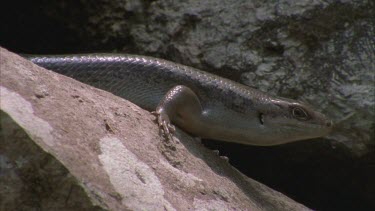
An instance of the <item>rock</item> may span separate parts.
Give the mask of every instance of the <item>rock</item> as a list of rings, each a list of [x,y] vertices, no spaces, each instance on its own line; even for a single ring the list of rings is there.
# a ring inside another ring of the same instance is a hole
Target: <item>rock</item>
[[[0,184],[0,210],[30,210],[34,209],[49,210],[204,210],[208,209],[223,210],[308,210],[308,208],[265,186],[243,175],[214,153],[180,130],[173,140],[167,141],[159,133],[159,129],[150,113],[125,100],[111,94],[41,68],[2,48],[0,48],[1,80],[0,86],[1,100]]]
[[[98,0],[93,3],[89,1],[46,1],[42,5],[28,0],[21,4],[10,0],[1,14],[5,16],[0,28],[1,44],[21,53],[42,53],[123,52],[160,57],[217,74],[277,95],[306,101],[324,113],[332,117],[335,122],[335,131],[329,137],[272,148],[257,148],[219,143],[220,152],[229,157],[231,163],[249,176],[263,182],[316,210],[334,210],[353,209],[374,210],[375,182],[371,178],[375,177],[373,159],[375,155],[375,87],[373,82],[375,77],[375,3],[369,0],[342,0],[336,1],[306,0],[252,1],[218,0],[184,1]],[[300,181],[298,186],[293,181]]]
[[[345,151],[349,151],[354,156],[362,156],[373,151],[375,144],[375,121],[375,90],[373,83],[375,63],[375,40],[375,7],[373,1],[304,1],[287,0],[266,2],[244,1],[190,0],[183,3],[163,0],[150,2],[137,0],[119,1],[98,0],[94,5],[88,1],[77,2],[63,1],[59,3],[49,2],[41,7],[47,17],[40,17],[34,22],[43,23],[49,18],[58,21],[51,23],[47,21],[46,25],[64,25],[64,31],[70,31],[76,38],[77,42],[70,47],[78,46],[76,50],[65,50],[66,54],[80,51],[115,50],[130,53],[144,54],[164,58],[215,73],[277,95],[306,101],[325,113],[329,114],[336,122],[336,131],[328,138]],[[59,41],[64,49],[72,41],[62,37]],[[40,30],[35,35],[41,40]],[[47,34],[45,39],[56,36]],[[14,35],[10,35],[9,39],[14,40]],[[40,53],[36,51],[29,53]]]

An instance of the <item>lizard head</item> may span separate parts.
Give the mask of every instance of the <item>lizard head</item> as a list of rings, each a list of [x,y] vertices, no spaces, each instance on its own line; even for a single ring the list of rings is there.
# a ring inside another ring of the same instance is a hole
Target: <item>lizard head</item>
[[[332,121],[323,114],[318,112],[308,105],[302,102],[281,98],[269,100],[272,103],[267,103],[268,106],[261,108],[259,114],[258,113],[259,122],[264,130],[264,132],[269,134],[265,141],[269,140],[270,145],[286,143],[295,141],[320,137],[327,135],[332,129],[333,125]]]

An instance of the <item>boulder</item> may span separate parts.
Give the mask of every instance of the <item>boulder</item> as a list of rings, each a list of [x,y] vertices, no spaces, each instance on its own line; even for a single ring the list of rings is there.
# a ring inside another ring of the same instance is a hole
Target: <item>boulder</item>
[[[173,140],[167,140],[161,134],[152,114],[127,101],[112,94],[95,88],[37,66],[19,56],[1,48],[0,52],[1,76],[0,87],[1,103],[0,166],[0,210],[180,210],[309,210],[309,209],[278,192],[245,176],[230,165],[227,161],[202,145],[199,140],[191,137],[182,131],[178,130]]]

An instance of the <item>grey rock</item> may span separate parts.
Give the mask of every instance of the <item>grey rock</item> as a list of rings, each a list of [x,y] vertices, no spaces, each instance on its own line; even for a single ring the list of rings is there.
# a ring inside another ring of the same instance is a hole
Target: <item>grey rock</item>
[[[278,192],[241,174],[217,155],[213,153],[191,137],[179,130],[174,140],[165,140],[161,134],[153,116],[148,112],[129,102],[112,94],[86,85],[72,79],[41,68],[17,55],[0,48],[1,79],[0,84],[1,103],[0,160],[0,210],[7,210],[206,210],[210,209],[221,210],[309,210],[309,209]]]
[[[268,92],[305,101],[331,116],[335,120],[337,129],[329,138],[334,144],[346,148],[355,156],[363,155],[371,151],[375,144],[374,128],[375,110],[374,87],[375,45],[375,13],[374,4],[370,1],[324,1],[312,0],[296,1],[290,0],[263,2],[259,1],[226,1],[207,0],[178,2],[168,1],[154,1],[150,3],[135,1],[128,1],[125,6],[121,13],[131,13],[133,19],[117,21],[118,14],[108,7],[108,11],[101,14],[96,14],[89,18],[103,20],[96,23],[103,26],[113,23],[121,28],[103,33],[103,43],[115,36],[120,40],[122,35],[115,33],[119,31],[132,40],[131,46],[140,54],[148,54],[169,59],[223,75]],[[119,8],[121,4],[110,3]],[[127,49],[127,44],[120,48]]]
[[[322,191],[318,195],[323,198],[336,197],[335,203],[327,202],[328,210],[347,208],[344,202],[351,203],[347,198],[358,199],[354,207],[371,205],[374,210],[374,184],[371,179],[374,171],[373,158],[375,154],[375,49],[375,3],[370,0],[320,0],[242,1],[208,0],[196,1],[192,0],[178,1],[161,0],[153,1],[130,0],[112,1],[105,0],[91,1],[62,1],[57,2],[50,1],[38,6],[47,16],[72,30],[76,40],[76,48],[70,48],[64,53],[111,51],[150,55],[171,60],[218,74],[270,93],[307,102],[334,119],[336,125],[333,133],[329,137],[295,145],[282,146],[280,151],[287,152],[277,158],[271,153],[264,157],[248,156],[249,152],[245,152],[239,161],[252,173],[261,171],[265,163],[259,162],[247,167],[249,160],[266,159],[273,164],[281,159],[285,162],[281,165],[289,169],[277,173],[280,177],[273,177],[271,183],[284,184],[290,173],[299,179],[302,168],[313,169],[306,177],[312,176],[304,185],[311,185],[310,188],[317,187],[316,191]],[[321,181],[321,175],[310,176],[315,172],[330,175],[333,180]],[[301,191],[305,199],[315,199],[314,194]],[[347,183],[356,176],[340,172],[359,172],[354,182]],[[38,43],[43,49],[51,44]],[[268,178],[267,170],[261,178]],[[335,183],[338,177],[343,178],[339,183]],[[343,194],[329,193],[334,190]],[[326,185],[326,189],[318,189]]]

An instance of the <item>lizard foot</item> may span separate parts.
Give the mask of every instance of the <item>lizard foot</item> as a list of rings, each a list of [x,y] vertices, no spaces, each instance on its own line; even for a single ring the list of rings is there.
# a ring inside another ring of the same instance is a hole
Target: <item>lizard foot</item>
[[[151,112],[151,113],[155,115],[157,119],[157,122],[163,134],[167,139],[167,140],[171,140],[173,139],[173,135],[175,131],[175,126],[171,124],[170,120],[167,114],[161,110],[159,108],[159,110]]]

